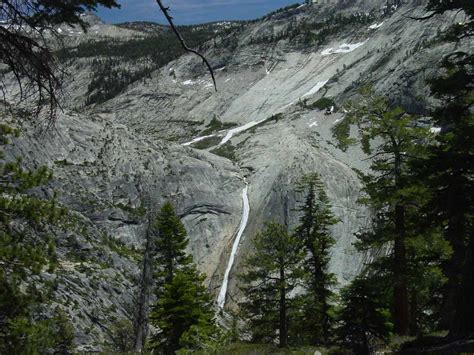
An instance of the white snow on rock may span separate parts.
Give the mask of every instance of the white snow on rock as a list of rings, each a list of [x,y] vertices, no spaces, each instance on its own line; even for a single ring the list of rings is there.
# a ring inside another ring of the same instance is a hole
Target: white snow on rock
[[[326,81],[321,81],[317,83],[314,87],[301,97],[304,97],[312,95],[317,93],[328,81],[329,80],[324,80]]]
[[[241,220],[238,232],[233,244],[230,256],[224,276],[221,288],[218,296],[217,303],[220,308],[224,308],[228,284],[229,275],[234,262],[235,258],[242,235],[247,225],[250,210],[248,196],[248,185],[246,181],[246,185],[242,192],[243,207]]]
[[[193,140],[182,144],[184,146],[188,146],[197,142],[201,141],[205,139],[210,138],[215,136],[215,134],[210,134],[212,135],[208,135],[195,138]]]
[[[248,123],[242,126],[235,128],[229,130],[226,135],[219,144],[219,146],[223,145],[224,144],[230,140],[233,136],[235,134],[242,132],[251,128],[265,121],[267,119],[262,119],[264,120],[254,121],[248,122]]]
[[[312,127],[317,127],[318,125],[318,123],[319,122],[315,121],[310,124],[309,125],[310,129]]]
[[[182,83],[184,85],[193,85],[194,83],[195,82],[191,80],[187,80]]]
[[[383,24],[385,22],[382,22],[378,24],[376,23],[368,27],[368,29],[373,30],[380,28]]]
[[[435,134],[439,134],[441,131],[441,127],[432,127],[428,130],[432,133]]]
[[[367,40],[366,41],[353,44],[349,44],[345,43],[341,44],[337,49],[331,48],[326,49],[321,52],[321,55],[324,56],[340,53],[347,53],[351,52],[365,44]]]

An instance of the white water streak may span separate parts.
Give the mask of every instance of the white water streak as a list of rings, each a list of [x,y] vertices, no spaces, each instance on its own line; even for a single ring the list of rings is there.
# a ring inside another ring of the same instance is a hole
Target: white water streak
[[[230,256],[224,276],[221,288],[218,296],[217,303],[220,308],[224,308],[226,297],[228,285],[228,281],[231,269],[233,265],[240,241],[243,233],[247,225],[250,210],[248,198],[248,185],[247,183],[242,192],[243,207],[241,220],[238,232],[233,244]]]
[[[263,120],[256,121],[252,121],[242,126],[235,128],[229,130],[226,135],[219,144],[219,146],[223,145],[224,144],[230,140],[233,136],[235,134],[242,132],[251,128],[261,123],[267,119],[263,119]]]
[[[208,135],[195,138],[191,141],[184,143],[181,144],[184,146],[188,146],[195,143],[205,139],[210,138],[216,136],[213,134],[209,135]]]

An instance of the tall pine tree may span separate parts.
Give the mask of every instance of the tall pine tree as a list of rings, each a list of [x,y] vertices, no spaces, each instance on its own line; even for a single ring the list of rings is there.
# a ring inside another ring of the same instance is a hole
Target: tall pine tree
[[[434,250],[434,254],[442,254],[446,251],[443,243],[436,244],[430,237],[439,241],[439,234],[432,230],[419,234],[417,225],[422,217],[419,209],[424,203],[428,192],[412,175],[409,166],[414,159],[420,159],[425,154],[424,145],[430,136],[427,129],[418,124],[417,119],[408,115],[400,108],[391,109],[387,100],[374,94],[370,88],[365,88],[358,103],[350,106],[350,112],[341,123],[334,127],[334,131],[343,148],[355,140],[349,137],[350,124],[356,124],[359,128],[359,135],[362,148],[372,159],[371,167],[373,174],[364,177],[366,197],[362,200],[373,209],[374,215],[372,228],[359,234],[361,249],[376,251],[379,247],[388,251],[388,255],[381,256],[375,265],[380,273],[387,275],[387,287],[393,286],[393,314],[396,334],[405,335],[410,334],[410,326],[413,322],[410,307],[410,289],[415,296],[418,291],[413,282],[418,267],[424,268],[422,263],[416,263],[417,248],[423,249],[429,243],[434,246],[439,246],[440,250]],[[428,272],[428,268],[422,270]]]
[[[264,230],[257,235],[254,242],[255,253],[246,259],[246,265],[247,271],[240,276],[246,285],[243,289],[246,298],[240,305],[243,316],[248,322],[248,327],[254,341],[271,343],[277,340],[280,347],[287,347],[289,342],[288,336],[291,325],[290,321],[295,298],[289,295],[297,285],[302,283],[304,272],[302,263],[304,256],[301,239],[289,234],[284,226],[273,222],[267,224]]]
[[[185,250],[188,244],[187,234],[184,226],[179,218],[176,214],[174,208],[170,202],[166,202],[162,207],[156,218],[154,225],[154,230],[156,231],[155,248],[156,252],[155,261],[155,279],[157,287],[158,296],[163,289],[164,285],[171,282],[176,272],[189,266],[192,262],[192,256],[187,254]]]
[[[330,251],[335,242],[329,229],[339,221],[332,214],[328,198],[317,173],[304,176],[299,183],[298,190],[306,194],[304,203],[299,209],[301,216],[295,234],[301,241],[308,255],[305,261],[305,268],[308,274],[306,301],[304,303],[303,318],[300,325],[302,329],[300,336],[306,333],[307,340],[312,344],[322,344],[328,342],[332,323],[331,299],[334,297],[332,289],[336,282],[335,275],[328,271],[328,266],[330,259]]]
[[[151,338],[150,348],[155,352],[167,354],[173,354],[181,348],[196,349],[201,347],[207,342],[213,339],[219,332],[214,320],[214,313],[212,307],[212,298],[203,284],[205,277],[197,271],[191,256],[186,253],[188,241],[185,228],[170,202],[166,202],[161,209],[157,217],[155,225],[157,233],[156,246],[157,255],[155,261],[156,279],[157,283],[156,288],[157,301],[153,308],[150,316],[152,324],[160,330]]]
[[[452,25],[441,35],[445,40],[456,43],[456,49],[444,58],[441,65],[441,75],[430,81],[431,91],[442,102],[432,113],[433,123],[441,129],[435,142],[431,145],[428,157],[415,166],[420,177],[426,180],[431,193],[431,198],[426,207],[430,227],[434,225],[443,228],[445,236],[453,248],[453,257],[443,266],[449,280],[444,293],[444,306],[442,327],[449,329],[452,336],[462,336],[474,333],[474,304],[472,300],[474,292],[473,260],[474,254],[473,226],[474,216],[474,185],[472,177],[474,173],[474,54],[470,51],[462,51],[463,44],[469,48],[469,42],[474,34],[474,2],[461,0],[447,1],[429,0],[426,8],[430,12],[423,20],[449,11],[464,11],[465,20]]]

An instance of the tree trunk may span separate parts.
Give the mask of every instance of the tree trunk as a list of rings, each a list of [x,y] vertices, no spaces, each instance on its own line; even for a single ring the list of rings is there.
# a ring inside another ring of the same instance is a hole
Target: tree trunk
[[[451,217],[445,238],[450,242],[453,249],[453,254],[449,261],[443,266],[443,270],[448,280],[448,281],[443,290],[444,297],[441,315],[440,325],[442,329],[453,329],[456,305],[456,300],[460,291],[461,279],[463,273],[462,268],[463,263],[466,258],[466,247],[461,237],[463,234],[463,230],[459,216]]]
[[[452,335],[460,333],[462,327],[458,324],[463,322],[461,319],[464,312],[459,308],[465,301],[462,300],[462,292],[467,292],[469,287],[465,282],[469,277],[465,265],[470,263],[469,260],[473,258],[469,256],[469,245],[466,249],[466,244],[464,240],[466,233],[465,227],[466,222],[462,212],[466,209],[459,206],[466,206],[466,203],[463,204],[457,197],[463,194],[455,189],[448,195],[453,197],[448,202],[448,209],[451,214],[445,236],[450,243],[453,249],[453,254],[449,261],[444,265],[444,272],[448,279],[448,281],[444,289],[444,299],[442,311],[442,318],[440,324],[443,329],[449,329]],[[466,297],[472,297],[472,293],[468,293]]]
[[[396,232],[394,244],[394,308],[395,332],[400,335],[408,335],[409,331],[409,305],[407,284],[406,271],[406,258],[405,235],[404,207],[397,204],[395,208],[395,224]]]
[[[141,352],[145,344],[148,331],[148,308],[150,297],[152,291],[153,277],[152,259],[154,254],[154,244],[151,229],[151,221],[150,219],[146,233],[146,243],[143,261],[143,266],[139,289],[139,293],[137,301],[137,308],[134,321],[135,340],[134,347],[134,351]]]
[[[406,270],[407,262],[405,240],[406,236],[405,223],[405,207],[398,202],[395,206],[395,218],[394,255],[394,319],[395,333],[402,335],[408,335],[410,322],[409,317],[409,303],[407,281]],[[398,145],[394,141],[394,154],[395,158],[394,162],[395,180],[395,189],[398,191],[402,189],[401,174],[402,176],[402,157]]]
[[[462,268],[461,282],[458,291],[455,304],[455,310],[454,321],[450,331],[450,336],[457,337],[462,337],[474,334],[474,303],[473,299],[474,289],[473,265],[474,245],[472,238],[472,236],[468,242],[466,254]]]
[[[279,279],[280,287],[280,296],[279,307],[280,311],[279,320],[279,347],[284,348],[282,347],[287,347],[288,343],[287,344],[288,336],[287,321],[286,298],[286,286],[285,271],[284,267],[280,267],[280,281]]]

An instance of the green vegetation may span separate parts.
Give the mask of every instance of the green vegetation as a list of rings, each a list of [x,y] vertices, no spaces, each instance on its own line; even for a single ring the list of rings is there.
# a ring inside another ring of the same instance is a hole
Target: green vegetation
[[[474,292],[473,258],[474,248],[473,222],[474,218],[474,186],[472,177],[474,176],[474,114],[473,110],[474,100],[474,52],[457,50],[443,58],[441,65],[441,74],[429,82],[431,90],[440,103],[432,112],[433,124],[442,129],[428,147],[428,154],[414,164],[419,180],[425,182],[429,195],[423,210],[425,223],[422,228],[423,232],[430,228],[438,228],[443,230],[443,236],[453,249],[452,257],[442,266],[448,282],[442,293],[443,297],[442,315],[440,323],[442,329],[449,329],[449,337],[460,337],[474,334],[474,309],[472,299]],[[466,16],[464,21],[452,25],[441,35],[443,39],[455,43],[457,49],[460,42],[468,43],[472,39],[474,27],[474,8],[471,3],[461,1],[441,2],[430,0],[427,5],[427,10],[434,14],[442,14],[448,11],[463,11]]]
[[[222,139],[222,137],[217,136],[213,136],[201,140],[193,144],[194,149],[198,149],[202,150],[210,148],[219,144]]]
[[[155,65],[134,66],[130,66],[122,67],[123,63],[121,63],[119,59],[108,59],[94,59],[92,62],[92,78],[87,88],[85,105],[98,104],[105,102],[121,93],[127,87],[132,83],[147,77],[151,77],[151,72],[155,69]]]
[[[235,146],[234,146],[229,142],[228,142],[223,145],[216,148],[215,148],[209,152],[226,158],[233,161],[236,161],[237,159],[235,152]]]
[[[56,53],[59,59],[65,63],[70,60],[80,58],[92,58],[90,65],[92,69],[92,77],[87,89],[85,105],[98,104],[103,103],[121,93],[132,83],[151,77],[152,72],[184,54],[184,50],[174,34],[166,26],[163,31],[159,31],[143,38],[137,38],[126,40],[106,40],[83,42],[75,47],[63,48]],[[239,25],[234,24],[227,29],[222,29],[211,23],[194,26],[178,26],[181,33],[186,40],[187,45],[191,48],[199,48],[220,33],[224,34],[232,30]]]
[[[81,58],[108,57],[114,57],[124,59],[127,61],[135,61],[146,58],[152,60],[158,68],[162,66],[182,55],[184,51],[174,33],[167,29],[155,35],[127,40],[107,40],[84,42],[75,47],[62,49],[56,54],[60,59],[64,61],[68,59]],[[178,26],[189,47],[193,48],[197,48],[215,36],[215,27],[211,24],[195,26]]]
[[[27,194],[34,188],[46,184],[52,177],[52,173],[44,167],[30,171],[24,168],[21,159],[11,162],[5,161],[3,147],[10,142],[8,136],[18,136],[20,132],[4,124],[0,124],[0,197],[0,347],[0,353],[21,353],[44,352],[54,349],[70,349],[73,341],[72,328],[67,318],[59,307],[47,317],[44,314],[50,301],[46,287],[30,282],[31,278],[39,276],[44,268],[53,272],[57,262],[54,244],[47,232],[47,225],[65,226],[66,209],[57,206],[56,200],[43,200]]]
[[[268,223],[263,231],[256,236],[254,241],[255,253],[245,260],[248,271],[240,276],[247,286],[243,288],[246,299],[240,306],[242,310],[242,315],[247,322],[249,330],[252,336],[252,341],[272,343],[278,340],[279,347],[286,347],[289,343],[289,335],[293,332],[289,325],[289,321],[294,315],[298,299],[289,295],[304,278],[303,262],[304,256],[301,239],[289,234],[283,226],[276,223]]]
[[[255,251],[246,261],[246,273],[240,276],[246,285],[243,289],[246,299],[241,305],[241,315],[247,322],[253,342],[273,343],[278,339],[279,347],[330,344],[334,319],[333,301],[334,297],[332,289],[335,284],[335,276],[327,271],[330,258],[330,249],[334,243],[329,228],[338,222],[332,215],[327,197],[317,174],[310,174],[303,177],[298,185],[299,193],[305,193],[305,201],[298,210],[301,214],[299,223],[294,233],[289,233],[284,226],[274,223],[268,223],[263,231],[256,236],[254,244]],[[296,296],[292,291],[298,286],[303,288]]]
[[[330,38],[346,30],[353,30],[359,27],[365,26],[373,22],[375,18],[374,13],[367,14],[355,13],[357,14],[345,15],[340,14],[327,16],[322,22],[310,22],[306,20],[297,22],[291,21],[286,28],[278,33],[264,34],[257,36],[251,38],[250,44],[262,44],[275,43],[282,40],[290,40],[291,43],[296,43],[306,45],[314,44],[321,45],[327,43]]]
[[[337,329],[337,336],[342,346],[351,349],[356,355],[361,354],[361,355],[370,354],[371,350],[371,339],[378,339],[387,343],[392,327],[390,320],[390,312],[382,297],[383,293],[371,279],[364,276],[359,276],[348,286],[341,291],[341,308],[337,315],[339,326]]]
[[[371,227],[360,232],[358,247],[363,250],[376,250],[381,247],[393,245],[392,252],[378,258],[370,267],[374,273],[387,275],[379,287],[392,291],[394,331],[400,335],[408,335],[421,328],[419,322],[427,310],[429,299],[443,283],[440,271],[440,264],[449,254],[449,248],[443,241],[438,228],[428,229],[420,233],[418,226],[420,217],[419,212],[430,194],[419,180],[414,178],[410,167],[414,159],[422,159],[426,154],[425,145],[418,143],[430,141],[429,131],[418,123],[416,118],[405,114],[401,108],[391,109],[385,99],[378,97],[369,89],[364,89],[358,103],[351,105],[350,112],[339,125],[355,124],[359,127],[361,147],[367,154],[373,156],[371,167],[374,174],[364,176],[366,197],[362,200],[376,212]],[[339,137],[341,141],[347,141],[347,137]],[[428,264],[426,260],[437,260]],[[435,312],[436,308],[430,308],[430,312]],[[418,309],[423,304],[423,310]]]
[[[316,108],[320,110],[325,110],[330,108],[331,106],[336,107],[336,105],[332,98],[328,97],[323,97],[319,99],[312,104],[306,106],[310,109],[314,109]]]
[[[104,236],[102,239],[102,243],[110,248],[114,252],[123,257],[134,260],[134,261],[139,262],[141,259],[141,255],[140,251],[132,247],[127,246],[126,244],[119,240],[109,236]]]
[[[331,329],[333,325],[333,307],[334,295],[332,290],[336,283],[335,275],[327,271],[330,259],[330,251],[335,242],[329,229],[339,221],[333,216],[327,195],[317,174],[310,174],[303,177],[298,185],[298,191],[306,194],[304,203],[299,208],[300,215],[299,224],[294,232],[301,241],[308,256],[304,262],[304,268],[308,274],[305,285],[307,292],[303,297],[304,303],[302,307],[302,318],[299,324],[300,329],[298,334],[304,344],[319,345],[328,343],[331,336]]]
[[[145,216],[146,211],[144,207],[141,205],[138,207],[133,207],[129,204],[126,205],[122,203],[118,203],[118,204],[113,205],[127,212],[132,216],[137,217],[141,217]]]
[[[185,252],[188,242],[184,226],[177,216],[171,203],[167,202],[162,207],[157,217],[154,225],[157,235],[155,243],[156,255],[154,259],[155,269],[155,292],[157,300],[150,315],[152,324],[160,329],[151,339],[150,347],[153,351],[168,354],[172,354],[181,349],[188,349],[193,350],[205,347],[207,343],[214,341],[219,335],[219,330],[215,324],[212,306],[212,298],[203,284],[205,276],[198,272],[193,262],[193,257]]]
[[[134,340],[133,325],[131,321],[127,319],[122,319],[114,322],[110,330],[110,343],[109,347],[111,351],[123,353],[130,352],[134,351]]]
[[[217,117],[215,114],[214,116],[208,125],[206,125],[206,129],[201,132],[200,134],[201,136],[208,135],[220,130],[231,128],[237,126],[237,123],[231,122],[222,123]]]

